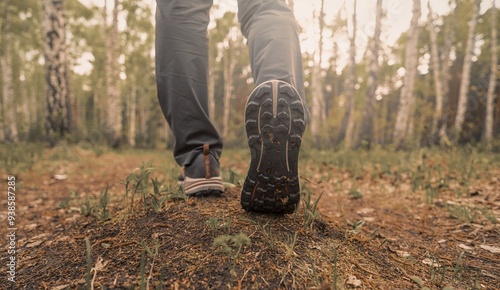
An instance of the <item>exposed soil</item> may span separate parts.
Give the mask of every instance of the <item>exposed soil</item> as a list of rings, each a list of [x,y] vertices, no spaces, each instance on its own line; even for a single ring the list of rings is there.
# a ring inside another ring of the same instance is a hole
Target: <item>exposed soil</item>
[[[500,171],[498,167],[471,180],[463,194],[456,194],[465,187],[458,181],[453,181],[439,189],[437,195],[430,200],[423,190],[412,191],[412,178],[403,174],[396,179],[392,175],[380,174],[367,169],[357,176],[325,163],[319,165],[306,160],[301,165],[301,181],[314,201],[321,195],[318,217],[307,226],[307,217],[313,216],[304,210],[305,203],[292,215],[272,215],[249,213],[241,209],[239,195],[241,188],[240,177],[245,175],[248,156],[236,153],[224,155],[221,161],[223,176],[228,183],[225,193],[219,197],[181,199],[175,181],[178,169],[167,151],[94,152],[71,147],[61,157],[60,149],[45,150],[31,169],[2,170],[2,185],[7,188],[7,175],[16,175],[16,242],[17,254],[16,285],[6,281],[7,247],[7,226],[1,226],[2,244],[0,289],[90,289],[91,284],[96,289],[392,289],[466,289],[499,289],[500,271]],[[155,167],[150,177],[164,178],[168,190],[161,195],[169,198],[158,213],[139,195],[125,195],[125,179],[146,161],[152,161]],[[105,217],[97,211],[99,198],[107,187],[110,198],[107,208],[110,217]],[[7,198],[1,200],[0,220],[6,225]],[[214,241],[225,238],[227,247],[214,246]],[[238,243],[243,243],[248,237],[250,243],[242,246],[238,254]]]

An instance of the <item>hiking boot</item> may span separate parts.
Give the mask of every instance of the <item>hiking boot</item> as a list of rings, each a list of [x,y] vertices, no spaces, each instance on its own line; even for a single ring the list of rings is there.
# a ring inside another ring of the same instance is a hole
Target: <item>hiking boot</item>
[[[192,162],[184,167],[183,171],[179,177],[179,182],[184,192],[187,196],[214,195],[221,194],[224,190],[219,171],[220,166],[218,160],[213,155],[209,153],[209,148],[208,144],[204,144],[203,153],[195,157]]]
[[[261,84],[255,88],[248,98],[245,111],[245,126],[249,145],[251,152],[251,161],[247,176],[241,192],[241,204],[244,210],[257,211],[272,213],[293,213],[300,201],[300,190],[298,170],[298,164],[299,150],[305,126],[305,108],[297,90],[291,85],[282,81],[272,80]]]

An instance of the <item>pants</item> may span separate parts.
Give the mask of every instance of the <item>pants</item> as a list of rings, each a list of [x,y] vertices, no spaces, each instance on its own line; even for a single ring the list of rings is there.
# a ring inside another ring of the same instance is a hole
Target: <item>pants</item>
[[[208,116],[208,43],[207,28],[209,21],[209,12],[214,0],[157,0],[155,50],[156,48],[156,77],[158,96],[162,111],[175,137],[174,156],[178,164],[182,166],[189,164],[203,149],[203,144],[209,144],[211,153],[218,159],[222,149],[222,139]],[[292,12],[283,0],[238,0],[238,16],[243,34],[248,42],[252,74],[256,86],[268,80],[275,79],[290,83],[297,89],[303,100],[305,95],[303,81],[302,58],[298,35],[298,26]]]

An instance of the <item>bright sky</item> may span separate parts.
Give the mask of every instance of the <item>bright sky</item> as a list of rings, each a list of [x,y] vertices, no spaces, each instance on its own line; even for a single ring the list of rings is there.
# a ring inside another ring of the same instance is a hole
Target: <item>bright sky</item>
[[[392,45],[396,41],[400,34],[408,29],[411,17],[412,4],[413,0],[384,0],[384,9],[386,13],[383,23],[382,36],[382,41],[388,45]],[[302,41],[302,50],[310,53],[314,52],[318,38],[318,29],[317,17],[313,14],[320,10],[321,0],[295,0],[295,14],[299,23],[303,28],[304,33],[301,37]],[[357,57],[361,57],[369,38],[373,34],[375,18],[375,8],[376,0],[358,0],[357,7],[358,31],[356,40],[359,49]],[[350,20],[353,10],[353,0],[325,0],[325,22],[331,23],[334,17],[344,4],[345,6],[347,15],[343,16]],[[432,0],[431,5],[435,13],[442,15],[447,13],[449,9],[448,4],[448,0]],[[221,12],[220,15],[225,11],[237,11],[237,0],[214,0],[214,3],[219,3]],[[336,40],[340,50],[340,54],[347,56],[349,45],[348,39],[345,38]],[[500,0],[487,0],[482,3],[482,12],[491,7],[492,1],[495,1],[496,6],[500,6]],[[427,5],[428,0],[422,0],[422,16],[421,21],[425,21],[428,12]],[[105,0],[79,0],[84,4],[88,5],[92,4],[102,6]],[[142,0],[149,4],[154,10],[156,6],[156,0]],[[327,54],[332,47],[327,45],[329,39],[325,39],[325,44],[324,50]],[[112,9],[113,1],[107,0],[109,9]],[[85,65],[83,60],[81,68],[76,68],[79,72]],[[339,64],[341,66],[345,63],[341,60]]]

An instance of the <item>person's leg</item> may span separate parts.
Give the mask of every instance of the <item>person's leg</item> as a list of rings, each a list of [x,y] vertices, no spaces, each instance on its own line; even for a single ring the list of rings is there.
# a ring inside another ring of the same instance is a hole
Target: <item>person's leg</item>
[[[157,0],[155,50],[156,48],[156,76],[158,96],[162,111],[173,132],[175,143],[173,152],[175,159],[179,165],[184,166],[184,170],[180,177],[182,187],[186,195],[215,194],[222,193],[224,189],[222,183],[219,172],[219,159],[222,148],[222,140],[209,118],[208,113],[208,43],[207,28],[209,21],[209,13],[213,0]]]
[[[305,112],[302,60],[298,36],[298,27],[292,12],[282,0],[239,0],[239,17],[243,33],[248,42],[252,72],[256,87],[247,100],[245,111],[245,123],[249,146],[251,151],[251,161],[241,195],[241,205],[246,210],[254,211],[290,213],[294,211],[300,200],[300,190],[298,170],[298,156],[305,125]]]
[[[299,28],[293,13],[283,0],[238,0],[238,17],[240,22],[243,35],[247,38],[250,55],[251,67],[255,85],[257,86],[264,82],[274,79],[285,81],[295,87],[303,100],[305,99],[302,60],[299,37]]]
[[[209,13],[213,0],[157,0],[156,23],[156,76],[158,96],[162,111],[173,132],[175,140],[174,151],[175,160],[182,166],[189,165],[197,155],[203,152],[204,144],[209,144],[210,154],[219,159],[222,147],[222,139],[208,117],[208,43],[207,28],[209,21]]]

